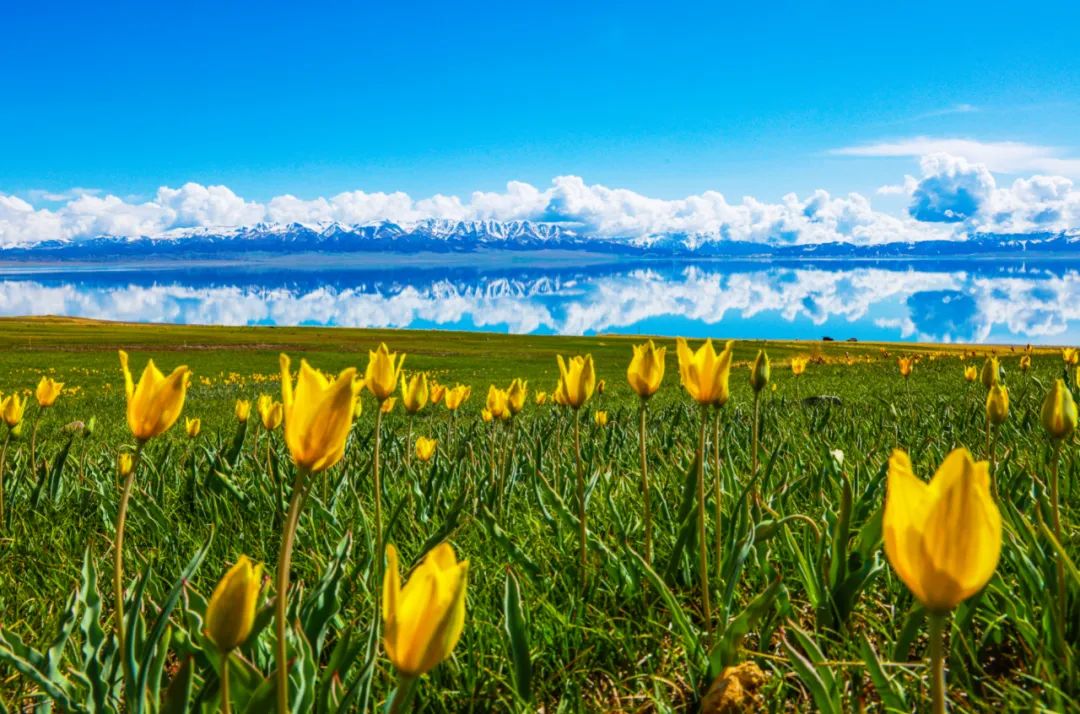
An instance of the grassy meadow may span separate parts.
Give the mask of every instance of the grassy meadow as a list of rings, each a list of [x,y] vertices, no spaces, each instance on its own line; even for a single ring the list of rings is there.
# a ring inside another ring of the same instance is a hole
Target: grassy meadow
[[[429,404],[410,418],[399,403],[382,420],[380,463],[383,538],[399,552],[403,576],[444,540],[469,564],[464,629],[451,654],[416,682],[412,710],[429,712],[932,711],[926,612],[890,565],[883,550],[882,518],[890,453],[903,448],[923,480],[959,445],[990,465],[1003,531],[1000,560],[987,586],[952,610],[944,635],[948,703],[952,711],[1080,711],[1080,600],[1077,450],[1073,435],[1055,444],[1045,435],[1039,408],[1057,377],[1076,387],[1060,350],[1033,350],[1030,370],[1019,369],[1023,348],[823,342],[735,342],[727,404],[708,411],[704,456],[705,542],[700,539],[696,482],[702,411],[682,387],[674,340],[657,339],[667,349],[663,384],[646,409],[646,455],[651,498],[652,562],[645,551],[638,411],[642,402],[626,380],[635,338],[518,336],[389,330],[151,326],[54,319],[0,320],[0,393],[29,395],[21,434],[4,426],[4,511],[0,529],[0,708],[7,711],[222,711],[222,661],[230,662],[229,704],[234,711],[274,711],[275,660],[274,579],[295,469],[280,429],[263,430],[253,404],[263,392],[281,400],[280,352],[332,375],[350,366],[363,370],[379,343],[405,355],[404,374],[423,372],[443,385],[468,384],[472,396],[453,414],[442,404]],[[340,463],[315,476],[295,534],[289,603],[293,711],[384,711],[402,685],[382,643],[372,477],[377,403],[366,389]],[[126,652],[119,651],[112,579],[121,482],[117,455],[137,447],[125,419],[125,390],[117,349],[127,350],[136,382],[149,357],[167,374],[181,363],[194,371],[181,417],[170,430],[147,441],[136,470],[123,543]],[[228,655],[217,652],[204,633],[207,598],[241,554],[266,567],[251,635]],[[602,386],[577,413],[587,521],[585,570],[580,565],[574,411],[534,397],[554,390],[559,374],[556,355],[592,355]],[[995,354],[1010,399],[1007,419],[988,433],[984,384],[963,375]],[[528,382],[524,409],[507,422],[480,418],[490,384],[504,388],[516,377]],[[754,467],[751,363],[762,348],[772,360],[771,380],[759,395],[759,453]],[[1059,455],[1062,544],[1051,538],[1050,476]],[[65,384],[54,405],[40,410],[32,392],[43,375]],[[698,564],[705,548],[712,619],[705,620]],[[437,440],[435,457],[421,462],[409,435]],[[238,398],[252,401],[251,417],[240,425],[233,409]],[[187,437],[185,416],[202,420],[198,437]],[[908,379],[897,368],[900,357],[916,359]],[[808,358],[805,374],[794,376],[791,358]],[[1066,593],[1060,593],[1057,564],[1062,563]]]

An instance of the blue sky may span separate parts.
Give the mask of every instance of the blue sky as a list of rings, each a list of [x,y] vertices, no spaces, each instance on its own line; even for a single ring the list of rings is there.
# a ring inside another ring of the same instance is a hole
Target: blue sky
[[[262,3],[261,4],[23,3],[5,15],[0,63],[7,68],[0,124],[0,191],[94,187],[122,195],[149,196],[160,184],[221,183],[256,201],[287,192],[308,198],[358,188],[424,195],[500,189],[511,178],[542,186],[563,173],[668,199],[710,189],[773,200],[790,191],[867,192],[915,168],[914,158],[862,158],[828,154],[839,147],[919,136],[1022,142],[1070,149],[1079,146],[1080,55],[1074,48],[1080,14],[1075,3],[946,3],[847,4],[773,3],[724,8],[712,3],[527,4],[521,3]]]

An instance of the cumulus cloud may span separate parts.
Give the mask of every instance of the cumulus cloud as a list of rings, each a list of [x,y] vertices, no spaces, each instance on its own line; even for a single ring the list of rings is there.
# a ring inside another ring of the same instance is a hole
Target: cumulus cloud
[[[557,176],[546,189],[512,180],[502,192],[474,192],[466,198],[441,194],[418,199],[402,192],[347,191],[329,197],[301,198],[287,193],[263,202],[249,201],[225,186],[188,183],[178,188],[161,187],[150,200],[138,203],[105,193],[75,192],[57,206],[40,206],[13,195],[0,193],[0,247],[111,236],[130,238],[178,239],[187,233],[250,226],[257,223],[323,225],[333,223],[360,225],[389,221],[410,227],[422,221],[548,221],[572,227],[582,236],[621,240],[645,246],[673,238],[692,246],[719,240],[782,244],[850,243],[862,245],[927,240],[961,240],[976,232],[1060,232],[1080,229],[1080,193],[1068,176],[1041,174],[1017,179],[1010,185],[999,185],[991,166],[960,154],[937,152],[922,156],[919,177],[907,176],[901,185],[880,187],[878,194],[911,196],[908,212],[897,214],[876,210],[868,197],[858,193],[837,196],[821,189],[804,196],[787,194],[777,203],[746,196],[734,201],[719,192],[709,191],[679,199],[659,199],[626,189],[588,183],[574,175]]]
[[[910,138],[837,148],[831,151],[832,155],[863,157],[893,157],[918,158],[934,154],[948,154],[984,165],[992,172],[1019,174],[1026,173],[1044,173],[1080,177],[1080,158],[1072,157],[1062,148],[1011,141],[987,142],[963,138],[938,138],[919,136]]]

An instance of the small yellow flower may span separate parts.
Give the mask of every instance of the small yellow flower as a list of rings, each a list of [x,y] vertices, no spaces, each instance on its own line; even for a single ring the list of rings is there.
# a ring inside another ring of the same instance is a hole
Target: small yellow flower
[[[1031,368],[1032,362],[1031,356],[1029,354],[1025,354],[1020,358],[1019,365],[1019,369],[1024,372],[1028,371]]]
[[[646,343],[633,346],[632,350],[633,354],[631,361],[627,369],[627,379],[631,387],[641,399],[647,399],[657,392],[664,376],[666,347],[657,348],[651,339]]]
[[[900,373],[905,379],[909,378],[912,372],[914,364],[914,359],[909,357],[898,358],[898,365]]]
[[[567,362],[561,355],[557,356],[560,372],[560,392],[566,404],[575,410],[580,408],[592,396],[596,383],[595,372],[592,355],[574,356]]]
[[[594,419],[596,425],[602,427],[606,427],[608,423],[608,413],[602,410],[595,412]]]
[[[552,393],[552,400],[559,406],[567,406],[568,404],[562,378],[560,377],[554,390]]]
[[[451,411],[455,411],[468,399],[471,394],[471,387],[459,384],[453,388],[447,390],[444,400],[446,408]]]
[[[1000,377],[1000,369],[997,357],[988,357],[984,363],[981,372],[981,381],[984,387],[989,390],[995,385],[999,383]]]
[[[38,383],[35,394],[39,406],[43,408],[51,407],[55,402],[59,396],[63,388],[64,384],[43,376]]]
[[[447,391],[447,387],[432,379],[429,388],[429,395],[431,405],[438,405],[443,399]]]
[[[801,375],[805,372],[808,362],[807,358],[799,357],[791,358],[790,364],[793,375],[797,377]]]
[[[972,365],[965,367],[963,372],[965,380],[970,383],[974,381],[979,378],[979,369]]]
[[[486,423],[493,421],[493,416],[492,412],[486,408],[482,408],[481,413],[482,420]]]
[[[418,459],[422,462],[427,462],[432,458],[436,451],[437,441],[433,439],[424,436],[420,436],[416,439],[415,448],[415,452]]]
[[[507,406],[512,416],[516,415],[521,412],[524,407],[527,391],[527,382],[515,377],[507,391]]]
[[[1058,440],[1070,437],[1077,425],[1077,407],[1069,390],[1062,379],[1057,379],[1045,398],[1041,410],[1041,421],[1044,428],[1052,439]]]
[[[1070,366],[1080,364],[1080,350],[1073,348],[1065,348],[1062,352],[1062,357],[1065,364]]]
[[[250,400],[238,399],[235,404],[234,412],[237,420],[241,423],[246,423],[250,415],[251,407]]]
[[[429,394],[427,375],[421,372],[401,381],[402,403],[407,414],[414,415],[424,408],[428,402]]]
[[[543,406],[546,402],[548,398],[548,393],[544,391],[540,390],[534,394],[534,400],[535,404],[539,406]]]
[[[388,657],[399,672],[410,677],[418,677],[428,672],[451,654],[464,630],[468,561],[458,562],[451,546],[444,542],[432,549],[413,572],[403,588],[400,583],[398,556],[393,544],[386,547],[387,569],[384,577],[382,612],[384,624],[384,644]]]
[[[23,418],[27,400],[26,398],[21,398],[16,392],[4,398],[0,406],[0,412],[2,412],[3,419],[10,429],[19,425]]]
[[[241,645],[248,639],[254,623],[262,581],[263,564],[253,565],[246,556],[241,556],[218,583],[209,600],[205,615],[205,633],[222,653],[227,653]]]
[[[366,369],[364,381],[365,385],[375,396],[380,403],[392,397],[397,388],[397,384],[406,354],[390,353],[385,344],[381,343],[376,351],[369,353],[369,361]]]
[[[600,379],[596,385],[596,393],[599,395],[603,395],[606,389],[606,380]]]
[[[119,453],[117,463],[117,468],[119,475],[124,479],[132,473],[134,466],[134,455],[130,452],[125,451]]]
[[[145,441],[166,431],[174,424],[182,411],[192,372],[185,366],[178,366],[167,378],[158,370],[153,361],[149,360],[141,375],[138,385],[134,383],[128,364],[128,354],[121,350],[119,356],[124,377],[127,402],[127,422],[132,433],[139,441]]]
[[[188,437],[192,439],[196,438],[199,434],[201,430],[201,419],[197,418],[189,418],[185,417],[185,430]]]
[[[718,354],[714,350],[711,339],[702,344],[696,352],[692,352],[684,338],[677,338],[677,352],[681,383],[693,399],[700,404],[722,406],[729,399],[729,380],[733,343],[728,340],[723,351]]]
[[[397,397],[389,397],[380,404],[379,407],[380,412],[384,414],[388,414],[392,412],[396,405],[397,401]]]
[[[948,455],[928,485],[914,475],[908,454],[900,450],[894,451],[889,463],[887,492],[883,523],[885,552],[893,568],[918,600],[931,612],[944,613],[981,590],[994,574],[1000,554],[1002,537],[1002,525],[1000,513],[990,493],[988,461],[975,463],[966,449],[959,448]]]
[[[288,357],[281,353],[280,360],[285,441],[296,465],[312,473],[318,473],[335,465],[343,456],[346,440],[352,424],[359,387],[356,380],[356,370],[352,368],[344,369],[332,383],[323,375],[310,367],[305,360],[301,360],[301,365],[294,390]]]
[[[509,404],[509,396],[507,391],[496,388],[494,385],[490,385],[486,403],[486,410],[490,413],[493,418],[501,420],[509,419],[511,415]]]
[[[751,367],[750,383],[754,393],[759,392],[769,383],[771,371],[770,360],[765,350],[759,350]]]
[[[261,395],[257,404],[260,419],[263,427],[268,431],[273,431],[282,423],[284,414],[282,402],[276,402],[268,395]]]
[[[998,384],[994,384],[989,390],[986,403],[986,409],[987,417],[991,424],[999,425],[1007,419],[1009,407],[1009,401],[1007,388]]]

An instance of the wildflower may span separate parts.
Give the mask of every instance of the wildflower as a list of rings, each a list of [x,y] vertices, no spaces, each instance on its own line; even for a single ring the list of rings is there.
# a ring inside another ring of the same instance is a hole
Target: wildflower
[[[521,412],[524,407],[527,391],[527,382],[516,377],[506,391],[507,397],[507,406],[511,416],[516,415]]]
[[[352,422],[357,395],[355,380],[356,369],[349,368],[342,371],[333,383],[323,375],[310,367],[306,360],[302,360],[295,387],[292,381],[289,358],[283,353],[280,357],[283,408],[285,428],[285,441],[297,466],[311,473],[318,473],[335,465],[343,456],[346,439]]]
[[[199,434],[201,430],[201,418],[185,418],[185,432],[190,439],[196,438]]]
[[[808,361],[806,358],[796,357],[797,358],[792,358],[790,364],[793,375],[797,377],[801,375],[805,372]]]
[[[385,344],[381,343],[376,351],[369,353],[369,361],[366,369],[364,381],[365,385],[375,396],[379,402],[383,402],[390,398],[396,390],[403,363],[406,354],[390,353]]]
[[[728,340],[723,351],[718,354],[714,350],[711,339],[702,344],[695,352],[691,351],[686,341],[682,338],[677,339],[677,349],[680,377],[683,386],[695,401],[703,405],[713,404],[719,406],[725,404],[729,397],[729,378],[733,343]]]
[[[751,369],[750,383],[754,392],[758,393],[767,385],[770,379],[770,361],[767,354],[764,350],[759,350]]]
[[[433,439],[423,436],[416,438],[415,448],[415,452],[418,459],[422,462],[427,462],[432,458],[436,451],[437,441]]]
[[[647,343],[634,346],[632,359],[627,369],[627,379],[631,387],[641,399],[647,399],[657,392],[664,376],[666,347],[657,348],[650,339]]]
[[[459,384],[453,388],[447,390],[444,398],[444,402],[447,409],[451,411],[456,411],[468,398],[471,394],[471,387]]]
[[[158,370],[153,361],[149,360],[141,375],[139,382],[135,384],[128,366],[128,354],[121,350],[119,356],[124,377],[127,402],[127,421],[132,434],[140,441],[145,441],[166,431],[173,425],[181,413],[192,372],[185,366],[178,366],[167,378]]]
[[[241,424],[246,423],[250,415],[251,408],[251,404],[249,400],[237,399],[234,410],[236,418]]]
[[[997,357],[988,357],[985,361],[981,371],[981,381],[984,387],[989,390],[1000,381],[1000,367]]]
[[[205,617],[205,631],[208,637],[222,653],[227,653],[244,643],[250,635],[254,622],[262,582],[263,564],[253,565],[246,556],[241,556],[216,586],[207,605]]]
[[[914,364],[914,360],[909,357],[898,358],[898,365],[900,373],[905,379],[909,378],[912,372]]]
[[[591,355],[573,357],[567,362],[561,355],[557,355],[560,372],[560,393],[566,404],[576,410],[592,397],[596,383],[593,359]]]
[[[397,401],[397,397],[389,397],[384,401],[380,404],[379,409],[380,413],[384,414],[388,414],[392,412],[396,405]]]
[[[987,397],[986,406],[987,417],[990,423],[995,425],[999,425],[1005,421],[1008,415],[1009,403],[1008,392],[1006,387],[996,384],[991,387]]]
[[[429,396],[428,382],[426,373],[413,374],[407,379],[403,379],[401,384],[402,404],[407,414],[414,415],[426,406]]]
[[[969,366],[964,369],[963,375],[966,381],[970,383],[974,381],[979,378],[979,370],[974,366]]]
[[[608,413],[602,410],[595,412],[594,417],[594,421],[596,425],[602,427],[606,427],[608,423]]]
[[[1052,439],[1061,440],[1071,436],[1077,425],[1077,408],[1072,396],[1062,379],[1057,379],[1050,391],[1044,399],[1041,410],[1041,421],[1044,428]]]
[[[37,386],[35,394],[39,406],[43,408],[50,407],[55,403],[63,388],[64,384],[43,376]]]

